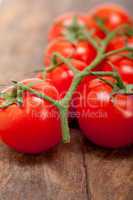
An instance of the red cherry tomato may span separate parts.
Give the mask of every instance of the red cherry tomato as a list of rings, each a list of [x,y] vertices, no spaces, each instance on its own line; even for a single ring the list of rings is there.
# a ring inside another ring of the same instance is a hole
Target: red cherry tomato
[[[72,82],[74,76],[72,71],[70,70],[66,64],[62,64],[56,68],[52,71],[47,74],[47,79],[49,79],[54,86],[55,86],[59,93],[61,98],[64,97],[64,96],[68,90]],[[71,63],[75,68],[79,70],[83,70],[87,65],[85,63],[78,60],[73,59],[71,62]],[[37,74],[37,77],[42,79],[43,78],[42,73],[38,73],[40,74]]]
[[[122,57],[118,59],[117,59],[113,62],[111,63],[114,65],[115,69],[117,69],[123,80],[123,81],[129,83],[127,84],[132,84],[133,82],[133,60],[131,59],[126,58]],[[110,64],[106,63],[102,65],[103,64],[101,64],[103,71],[112,71],[112,66]]]
[[[118,53],[113,55],[108,58],[108,61],[111,62],[118,71],[120,74],[123,80],[124,81],[128,83],[133,83],[133,60],[122,56],[130,52],[125,52]],[[128,45],[129,47],[133,47],[133,37],[119,36],[117,36],[110,42],[107,48],[108,53],[110,51],[111,51],[120,49],[124,47],[126,46],[124,45]],[[105,63],[102,68],[105,72],[106,71],[112,70],[111,64]],[[103,64],[102,62],[101,66]]]
[[[87,41],[79,41],[75,43],[72,43],[63,39],[58,39],[56,40],[55,40],[51,43],[48,46],[45,52],[44,62],[46,66],[49,66],[51,62],[51,58],[52,58],[54,52],[58,52],[59,53],[65,57],[70,58],[77,59],[84,62],[88,64],[90,64],[92,61],[96,56],[96,51],[94,47]]]
[[[51,59],[53,55],[54,52],[58,52],[59,53],[65,57],[67,58],[71,58],[74,53],[74,49],[73,44],[61,38],[56,40],[55,40],[48,44],[48,46],[45,51],[44,59],[44,63],[47,67],[48,66],[51,64]]]
[[[79,118],[79,124],[84,133],[88,139],[89,139],[96,144],[105,147],[111,148],[115,148],[124,147],[133,143],[133,133],[132,129],[133,119],[133,95],[117,95],[113,98],[111,98],[110,93],[111,95],[112,88],[98,79],[95,79],[90,82],[86,82],[86,90],[84,91],[85,90],[80,91],[80,95],[79,102],[77,106],[77,111]]]
[[[66,14],[65,14],[57,18],[51,28],[48,35],[48,40],[50,41],[57,38],[58,37],[62,37],[64,36],[64,32],[66,28],[72,25],[73,19],[75,17],[77,17],[77,21],[79,25],[86,26],[86,17],[80,14],[74,13],[68,13]]]
[[[130,84],[133,84],[133,60],[126,58],[122,58],[118,60],[119,61],[114,62],[114,64],[118,70],[119,72],[122,77],[123,81],[124,81]]]
[[[24,92],[23,97],[23,103],[21,107],[16,104],[14,104],[3,110],[2,108],[0,111],[0,134],[3,141],[5,143],[10,147],[20,152],[34,154],[46,151],[58,144],[61,140],[61,132],[59,116],[58,110],[50,103],[28,92]],[[41,80],[36,81],[36,79],[27,80],[22,82],[26,85],[34,82],[35,83],[32,88],[53,98],[58,100],[58,93],[54,86],[50,85],[50,83],[39,81]]]
[[[125,47],[125,45],[128,45],[129,47],[133,47],[133,37],[119,36],[118,36],[114,38],[109,44],[107,48],[107,52],[120,49]],[[114,62],[118,62],[116,61],[122,58],[122,55],[129,53],[128,51],[122,51],[124,52],[117,53],[111,56],[109,56],[109,61]]]
[[[107,29],[112,31],[113,30],[119,26],[125,24],[130,24],[132,23],[132,19],[129,16],[126,10],[119,6],[115,4],[108,4],[95,8],[90,14],[89,12],[88,21],[88,26],[89,28],[93,28],[96,32],[95,31],[95,35],[101,38],[104,38],[105,36],[104,32],[103,34],[100,28],[97,24],[95,18],[97,17],[102,20],[103,20]]]

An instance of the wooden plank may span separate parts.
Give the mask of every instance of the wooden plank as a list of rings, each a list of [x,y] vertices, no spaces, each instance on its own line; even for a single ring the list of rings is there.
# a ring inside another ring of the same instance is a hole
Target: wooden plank
[[[107,150],[100,148],[97,147],[87,142],[85,142],[84,149],[84,157],[86,169],[86,173],[88,189],[89,192],[92,200],[132,200],[133,198],[133,145],[129,148],[118,150]]]
[[[48,153],[37,156],[28,156],[17,153],[7,148],[4,144],[0,143],[0,200],[62,200],[133,200],[133,149],[131,148],[119,151],[112,151],[98,148],[88,142],[82,137],[80,136],[80,132],[76,130],[72,130],[72,139],[71,144],[67,145],[60,144],[60,145]],[[66,0],[57,1],[51,0],[9,0],[4,0],[0,7],[0,23],[1,21],[0,32],[0,83],[8,84],[12,80],[20,80],[23,78],[33,76],[33,71],[38,66],[42,66],[43,54],[45,45],[46,47],[48,26],[57,15],[66,11],[74,9],[77,10],[87,10],[89,6],[94,4],[97,0],[91,0],[89,5],[88,0],[75,0],[76,1]],[[125,5],[132,8],[132,1]]]

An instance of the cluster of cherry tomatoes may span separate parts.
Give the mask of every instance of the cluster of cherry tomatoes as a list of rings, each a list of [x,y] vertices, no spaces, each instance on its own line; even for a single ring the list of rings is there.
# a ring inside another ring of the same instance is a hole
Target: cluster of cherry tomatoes
[[[74,74],[68,66],[60,60],[58,60],[52,55],[56,52],[66,58],[71,58],[71,64],[77,69],[81,71],[91,64],[97,55],[97,51],[90,41],[81,37],[80,31],[84,29],[88,30],[93,38],[98,42],[103,40],[112,31],[125,24],[131,26],[133,25],[131,16],[122,8],[116,5],[105,5],[96,8],[87,14],[68,13],[56,19],[53,24],[49,32],[48,37],[49,43],[45,51],[44,59],[45,69],[49,73],[39,72],[36,78],[28,79],[21,82],[33,90],[46,95],[55,100],[60,101],[65,96],[69,89],[74,78]],[[111,84],[109,85],[99,78],[86,76],[79,85],[73,96],[69,111],[70,113],[74,113],[77,118],[80,127],[85,136],[96,144],[110,148],[117,148],[126,146],[133,143],[133,95],[118,94],[112,99],[111,97],[113,78],[106,77],[106,81]],[[23,92],[15,87],[11,87],[3,91],[2,90],[3,97],[1,94],[0,103],[1,107],[0,112],[0,137],[6,144],[20,152],[29,153],[39,153],[48,150],[61,142],[62,134],[59,109],[49,101],[38,96],[25,89]],[[119,73],[124,83],[133,84],[133,53],[124,52],[120,53],[117,53],[118,49],[122,48],[126,45],[133,48],[133,32],[127,30],[126,34],[120,33],[111,40],[106,49],[106,52],[117,50],[115,54],[102,61],[96,68],[97,71],[112,71],[112,64]]]

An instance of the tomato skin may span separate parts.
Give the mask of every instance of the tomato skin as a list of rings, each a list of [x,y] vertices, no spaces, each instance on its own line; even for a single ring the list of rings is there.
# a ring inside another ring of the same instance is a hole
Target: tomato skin
[[[57,39],[48,44],[48,45],[45,51],[44,59],[44,63],[46,66],[46,67],[50,65],[51,63],[51,59],[53,55],[54,52],[58,52],[59,53],[63,56],[67,58],[71,58],[74,53],[74,48],[72,44],[73,43],[71,43],[66,40],[62,38],[58,38],[60,39]]]
[[[133,60],[125,57],[122,57],[118,58],[112,62],[113,65],[116,70],[117,68],[117,70],[119,73],[123,81],[129,84],[132,84],[133,82]],[[112,67],[109,63],[105,62],[106,63],[101,64],[103,72],[104,71],[112,71]]]
[[[124,9],[120,6],[116,4],[104,4],[106,5],[96,7],[96,8],[91,11],[88,16],[88,27],[94,29],[96,31],[95,34],[97,36],[102,39],[106,36],[97,24],[95,20],[95,17],[97,17],[105,21],[105,25],[108,29],[108,30],[112,31],[113,30],[119,26],[125,24],[132,24],[132,20],[129,16],[126,10]]]
[[[83,131],[86,137],[96,144],[102,146],[102,147],[113,148],[117,148],[124,147],[133,143],[133,133],[132,129],[133,119],[133,95],[117,95],[113,101],[111,101],[110,94],[112,90],[108,85],[97,79],[95,79],[88,83],[86,81],[86,94],[83,94],[84,91],[81,91],[81,95],[79,99],[79,103],[77,106],[77,110],[79,118],[79,123],[80,127]]]
[[[54,22],[52,26],[49,31],[48,37],[48,41],[51,41],[59,37],[64,37],[64,35],[63,34],[66,28],[67,27],[71,25],[72,23],[73,17],[77,16],[75,17],[77,17],[77,21],[79,25],[81,25],[86,26],[87,20],[86,22],[86,17],[84,15],[72,12],[73,13],[67,13],[63,15],[58,17]]]
[[[52,58],[54,52],[57,52],[64,56],[64,57],[69,58],[77,59],[84,62],[88,64],[90,64],[96,56],[96,54],[97,54],[95,49],[89,42],[85,41],[77,41],[76,43],[72,43],[68,41],[61,38],[58,39],[53,41],[49,44],[45,52],[44,60],[44,64],[47,66],[49,66],[51,62],[51,58]]]
[[[10,147],[20,152],[31,154],[35,154],[47,151],[51,148],[58,144],[61,140],[61,136],[60,119],[54,116],[51,117],[49,114],[54,113],[59,115],[58,110],[52,105],[48,102],[33,95],[28,92],[24,93],[24,101],[22,107],[17,106],[19,105],[14,104],[3,110],[0,110],[0,129],[1,139]],[[52,86],[48,83],[42,81],[35,84],[32,88],[38,91],[48,95],[53,98],[57,99],[57,95],[58,93],[54,86]],[[34,78],[32,81],[28,82],[29,83],[34,81]],[[26,84],[27,85],[27,81]]]

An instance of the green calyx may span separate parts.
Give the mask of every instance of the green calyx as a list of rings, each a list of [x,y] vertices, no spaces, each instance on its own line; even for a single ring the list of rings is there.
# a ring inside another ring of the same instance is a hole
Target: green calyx
[[[112,68],[111,72],[98,71],[94,71],[95,68],[105,59],[109,56],[118,53],[124,53],[122,52],[126,51],[129,53],[125,55],[130,55],[132,58],[133,52],[133,48],[131,47],[126,46],[123,48],[109,52],[106,52],[106,48],[111,40],[119,33],[119,28],[114,31],[109,33],[108,33],[106,38],[98,43],[97,42],[90,33],[86,32],[84,32],[85,36],[87,37],[88,41],[90,41],[97,50],[97,55],[96,57],[89,66],[87,66],[84,70],[80,71],[74,68],[74,67],[71,62],[71,59],[65,58],[61,55],[60,54],[55,52],[52,62],[52,65],[48,68],[43,69],[44,74],[44,78],[46,77],[47,73],[49,73],[57,67],[61,67],[60,66],[61,63],[65,63],[69,69],[73,72],[74,76],[73,80],[70,87],[65,96],[61,100],[57,101],[52,98],[33,89],[31,85],[24,85],[23,83],[13,82],[14,86],[13,92],[8,96],[5,92],[5,94],[2,93],[0,97],[4,100],[5,104],[1,105],[0,108],[4,109],[11,105],[15,103],[20,106],[23,104],[23,92],[27,91],[36,96],[50,102],[52,104],[58,108],[60,115],[61,121],[62,135],[62,139],[64,143],[69,143],[70,141],[70,132],[68,122],[68,112],[70,103],[74,93],[83,78],[87,76],[92,75],[97,77],[101,80],[103,81],[111,87],[112,87],[112,93],[111,95],[123,94],[128,95],[133,95],[133,85],[126,85],[121,78],[121,77],[118,72],[111,63]],[[82,29],[83,32],[83,27],[78,25],[76,19],[73,19],[73,23],[71,27],[67,30],[68,32],[64,34],[72,33],[76,35],[73,35],[72,39],[76,39],[78,34],[80,35]],[[105,79],[104,76],[109,76],[113,77],[116,81],[114,83]],[[60,60],[60,63],[57,61]]]
[[[63,33],[64,37],[69,41],[73,43],[80,40],[87,40],[87,37],[86,32],[88,32],[87,27],[85,27],[85,26],[78,23],[78,21],[77,16],[74,16],[72,21],[71,25],[66,27]],[[93,33],[94,32],[89,32],[89,35],[92,35]]]
[[[16,105],[21,106],[23,103],[23,91],[18,86],[14,86],[16,87],[13,87],[7,91],[3,93],[0,93],[0,99],[2,100],[2,104],[0,105],[0,109],[5,109],[11,105],[14,104],[18,104]],[[16,81],[12,81],[13,85],[14,84],[18,83]]]

